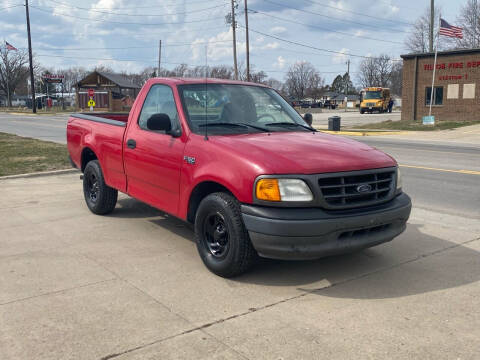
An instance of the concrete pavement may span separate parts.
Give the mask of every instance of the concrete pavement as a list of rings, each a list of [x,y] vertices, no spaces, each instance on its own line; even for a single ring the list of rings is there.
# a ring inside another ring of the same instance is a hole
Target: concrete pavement
[[[480,296],[480,218],[478,207],[478,175],[452,174],[420,169],[404,169],[405,190],[413,195],[414,208],[407,231],[392,242],[359,253],[306,262],[263,261],[250,273],[232,280],[221,279],[208,272],[197,254],[191,229],[182,222],[125,196],[121,196],[115,212],[109,216],[94,216],[84,205],[78,174],[22,179],[0,180],[2,195],[0,214],[0,345],[3,359],[316,359],[376,358],[475,359],[479,354],[480,318],[478,303]],[[471,195],[450,206],[457,190],[447,184],[462,184],[462,190]],[[445,185],[423,196],[419,194],[436,182]],[[441,156],[441,152],[431,159],[436,167]],[[476,152],[465,155],[478,159]],[[400,161],[412,160],[408,155]]]

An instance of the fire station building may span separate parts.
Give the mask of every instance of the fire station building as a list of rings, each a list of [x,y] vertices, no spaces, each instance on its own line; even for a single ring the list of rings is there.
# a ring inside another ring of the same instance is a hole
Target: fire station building
[[[476,86],[480,84],[480,49],[469,49],[438,52],[437,59],[433,92],[432,113],[437,121],[468,121],[480,119],[480,89]],[[423,116],[428,115],[432,88],[432,80],[434,64],[434,52],[402,55],[403,62],[402,97],[402,120],[421,120]]]

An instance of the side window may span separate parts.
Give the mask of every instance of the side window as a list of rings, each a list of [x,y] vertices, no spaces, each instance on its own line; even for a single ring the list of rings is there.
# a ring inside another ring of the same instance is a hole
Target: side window
[[[153,85],[149,91],[144,102],[138,121],[139,127],[144,130],[149,130],[147,127],[147,122],[150,117],[155,114],[164,113],[169,116],[172,122],[172,128],[179,127],[177,110],[172,90],[169,86],[160,84],[156,85]]]
[[[443,105],[443,87],[434,87],[433,100],[433,104],[431,105]],[[429,106],[430,104],[431,95],[432,89],[431,87],[426,87],[425,96],[425,105]]]

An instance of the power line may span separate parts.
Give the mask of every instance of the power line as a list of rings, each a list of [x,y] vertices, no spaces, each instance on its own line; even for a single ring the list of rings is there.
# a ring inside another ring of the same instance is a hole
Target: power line
[[[401,24],[410,25],[414,25],[411,23],[406,21],[398,20],[387,19],[374,16],[367,14],[357,12],[340,8],[330,5],[316,1],[310,0],[302,0],[302,1],[311,3],[324,6],[324,7],[333,9],[337,11],[355,14],[356,15],[375,19],[383,21],[401,23]]]
[[[354,54],[350,53],[346,53],[339,51],[332,50],[320,48],[314,46],[293,41],[285,39],[272,35],[262,32],[250,28],[249,30],[255,33],[275,39],[284,42],[299,46],[316,50],[329,53],[340,54],[340,55],[356,57],[361,58],[369,58],[376,59],[376,57]],[[391,59],[391,61],[404,61],[401,59]],[[243,25],[239,24],[239,26],[244,27]]]
[[[206,22],[216,20],[223,19],[223,17],[219,17],[207,19],[192,20],[188,21],[176,22],[152,23],[127,22],[119,21],[114,21],[98,19],[94,19],[65,14],[52,14],[51,11],[45,10],[41,8],[34,6],[30,7],[35,9],[35,10],[50,14],[54,16],[60,15],[59,16],[77,19],[94,22],[107,23],[119,24],[124,25],[131,25],[152,26],[156,26],[180,24],[193,23]]]
[[[269,17],[283,21],[297,24],[308,27],[318,28],[319,29],[327,32],[336,33],[349,36],[353,36],[370,40],[385,42],[396,44],[404,44],[401,42],[393,41],[389,40],[374,38],[366,36],[360,35],[355,35],[353,34],[335,30],[329,29],[315,25],[312,25],[303,23],[293,20],[283,18],[268,14],[257,10],[251,9],[252,12],[260,14]]]
[[[384,30],[382,31],[386,31],[389,29],[385,29],[385,27],[362,23],[350,20],[346,20],[346,19],[329,16],[316,12],[314,12],[310,10],[305,10],[290,6],[289,5],[281,4],[268,0],[263,0],[266,2],[274,4],[278,6],[284,7],[295,10],[312,15],[312,14],[321,17],[326,18],[330,20],[339,21],[345,23],[349,23],[366,27],[374,28]],[[399,32],[408,33],[407,31],[399,30],[395,30],[395,32]]]
[[[60,4],[60,6],[92,12],[105,14],[112,15],[126,16],[137,17],[143,17],[147,16],[156,17],[168,16],[183,15],[187,14],[200,12],[217,8],[225,6],[227,4],[222,4],[205,8],[194,10],[175,13],[157,14],[132,14],[118,13],[110,11],[105,11],[97,10],[94,8],[88,8],[69,5],[52,0],[46,0],[53,3]],[[57,9],[53,7],[47,7],[43,6],[43,8]]]
[[[1,11],[13,8],[25,6],[22,4],[16,4],[18,5],[13,5],[2,8],[0,8],[0,12]]]
[[[104,10],[125,10],[138,9],[153,8],[157,8],[160,6],[158,5],[153,5],[148,6],[139,6],[131,7],[111,8],[100,8],[96,7],[95,9]],[[177,6],[178,5],[178,1],[173,1],[168,5],[170,3],[168,2],[165,4],[162,2],[161,6]],[[205,3],[205,0],[189,0],[187,4],[198,3]],[[64,5],[71,6],[69,3],[61,2],[60,1],[46,0],[47,1],[54,2],[58,4],[62,4]],[[209,0],[209,2],[214,2],[220,0]]]
[[[153,49],[153,46],[135,46],[131,47],[102,47],[80,48],[71,48],[49,47],[44,48],[40,47],[39,49],[43,51],[55,51],[59,50],[66,51],[74,51],[97,50],[117,50],[140,49]],[[206,44],[231,42],[231,40],[217,40],[219,41],[197,42],[186,43],[170,44],[162,44],[162,48],[167,47],[175,47]]]

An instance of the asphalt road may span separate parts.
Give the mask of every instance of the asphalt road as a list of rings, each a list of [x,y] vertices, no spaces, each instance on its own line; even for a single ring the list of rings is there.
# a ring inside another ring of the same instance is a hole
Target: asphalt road
[[[471,218],[480,219],[480,146],[475,147],[470,145],[441,143],[427,143],[416,141],[415,142],[395,139],[390,136],[385,136],[380,138],[364,137],[354,137],[354,138],[377,148],[393,156],[400,165],[403,176],[405,191],[411,195],[416,207],[433,210],[444,213],[460,215]]]
[[[40,115],[36,116],[30,115],[21,115],[0,113],[0,132],[15,134],[26,137],[31,137],[43,140],[62,143],[66,143],[66,126],[68,118],[68,115]]]

